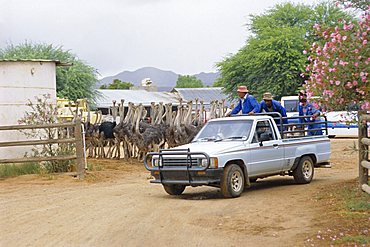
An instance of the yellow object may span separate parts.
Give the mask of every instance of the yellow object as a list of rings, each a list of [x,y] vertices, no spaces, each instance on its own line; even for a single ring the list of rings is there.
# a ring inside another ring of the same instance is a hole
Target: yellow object
[[[82,121],[85,122],[87,119],[89,107],[88,109],[88,103],[86,99],[78,99],[77,102],[73,102],[67,99],[63,99],[59,98],[57,100],[58,114],[58,118],[63,121],[72,121],[74,117],[76,114],[76,110],[78,111],[78,115],[81,116]],[[97,122],[98,116],[95,112],[90,112],[90,122],[93,123]]]

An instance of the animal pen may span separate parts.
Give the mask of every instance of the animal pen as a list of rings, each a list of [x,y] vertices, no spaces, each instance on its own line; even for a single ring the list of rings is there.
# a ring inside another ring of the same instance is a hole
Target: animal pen
[[[0,126],[0,131],[28,130],[43,129],[51,129],[55,128],[60,129],[64,129],[73,128],[73,137],[67,136],[60,136],[59,134],[57,138],[52,138],[37,140],[28,140],[16,141],[0,142],[0,147],[8,147],[36,145],[44,145],[75,144],[75,154],[69,155],[61,155],[38,157],[29,157],[6,159],[0,159],[0,164],[13,163],[39,162],[44,161],[57,161],[72,160],[76,160],[76,171],[78,178],[83,179],[85,171],[85,162],[84,139],[82,130],[83,126],[80,119],[76,119],[74,122],[62,123],[51,124],[37,125],[22,125]]]
[[[358,137],[359,143],[359,179],[360,185],[362,190],[370,194],[370,187],[368,183],[369,181],[369,171],[370,167],[369,150],[370,140],[369,135],[370,127],[369,129],[370,121],[370,114],[365,112],[359,112],[359,133]]]

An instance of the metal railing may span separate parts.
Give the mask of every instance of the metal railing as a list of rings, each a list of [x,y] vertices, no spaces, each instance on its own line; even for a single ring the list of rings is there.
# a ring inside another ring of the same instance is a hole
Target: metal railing
[[[282,138],[288,137],[290,134],[299,133],[303,134],[300,136],[306,136],[306,133],[320,131],[325,131],[325,134],[328,135],[328,122],[326,116],[320,116],[317,118],[324,118],[324,121],[314,121],[310,122],[305,120],[315,116],[312,115],[302,116],[283,117],[279,112],[264,112],[262,113],[255,113],[252,115],[243,114],[239,115],[231,115],[235,117],[240,116],[259,116],[264,115],[271,116],[276,122],[280,132]],[[321,128],[310,129],[306,127],[312,125],[321,125]],[[292,120],[296,120],[293,122],[292,124]],[[283,123],[287,121],[288,123]]]

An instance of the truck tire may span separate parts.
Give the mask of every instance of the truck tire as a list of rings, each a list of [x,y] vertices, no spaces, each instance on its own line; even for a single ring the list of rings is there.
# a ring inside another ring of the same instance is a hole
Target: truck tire
[[[239,166],[235,164],[231,164],[225,168],[221,179],[221,192],[223,196],[228,198],[235,197],[239,197],[242,193],[244,188],[245,180],[244,175],[242,170]]]
[[[307,156],[305,156],[301,158],[296,168],[293,172],[293,176],[296,183],[301,184],[306,184],[311,182],[313,178],[314,172],[314,162],[313,162],[311,157]]]
[[[181,195],[185,189],[186,186],[185,185],[175,184],[163,184],[164,190],[170,195]]]

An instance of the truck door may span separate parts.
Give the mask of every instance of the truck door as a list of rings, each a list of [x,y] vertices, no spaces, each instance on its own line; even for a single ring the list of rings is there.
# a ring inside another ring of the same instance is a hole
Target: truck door
[[[283,167],[284,155],[284,149],[281,145],[282,141],[277,138],[277,134],[275,132],[275,128],[272,128],[272,124],[270,120],[259,120],[256,125],[253,138],[249,150],[250,154],[249,171],[251,175],[255,175],[273,173],[281,171]],[[269,140],[262,141],[262,138],[266,138],[267,135]]]

